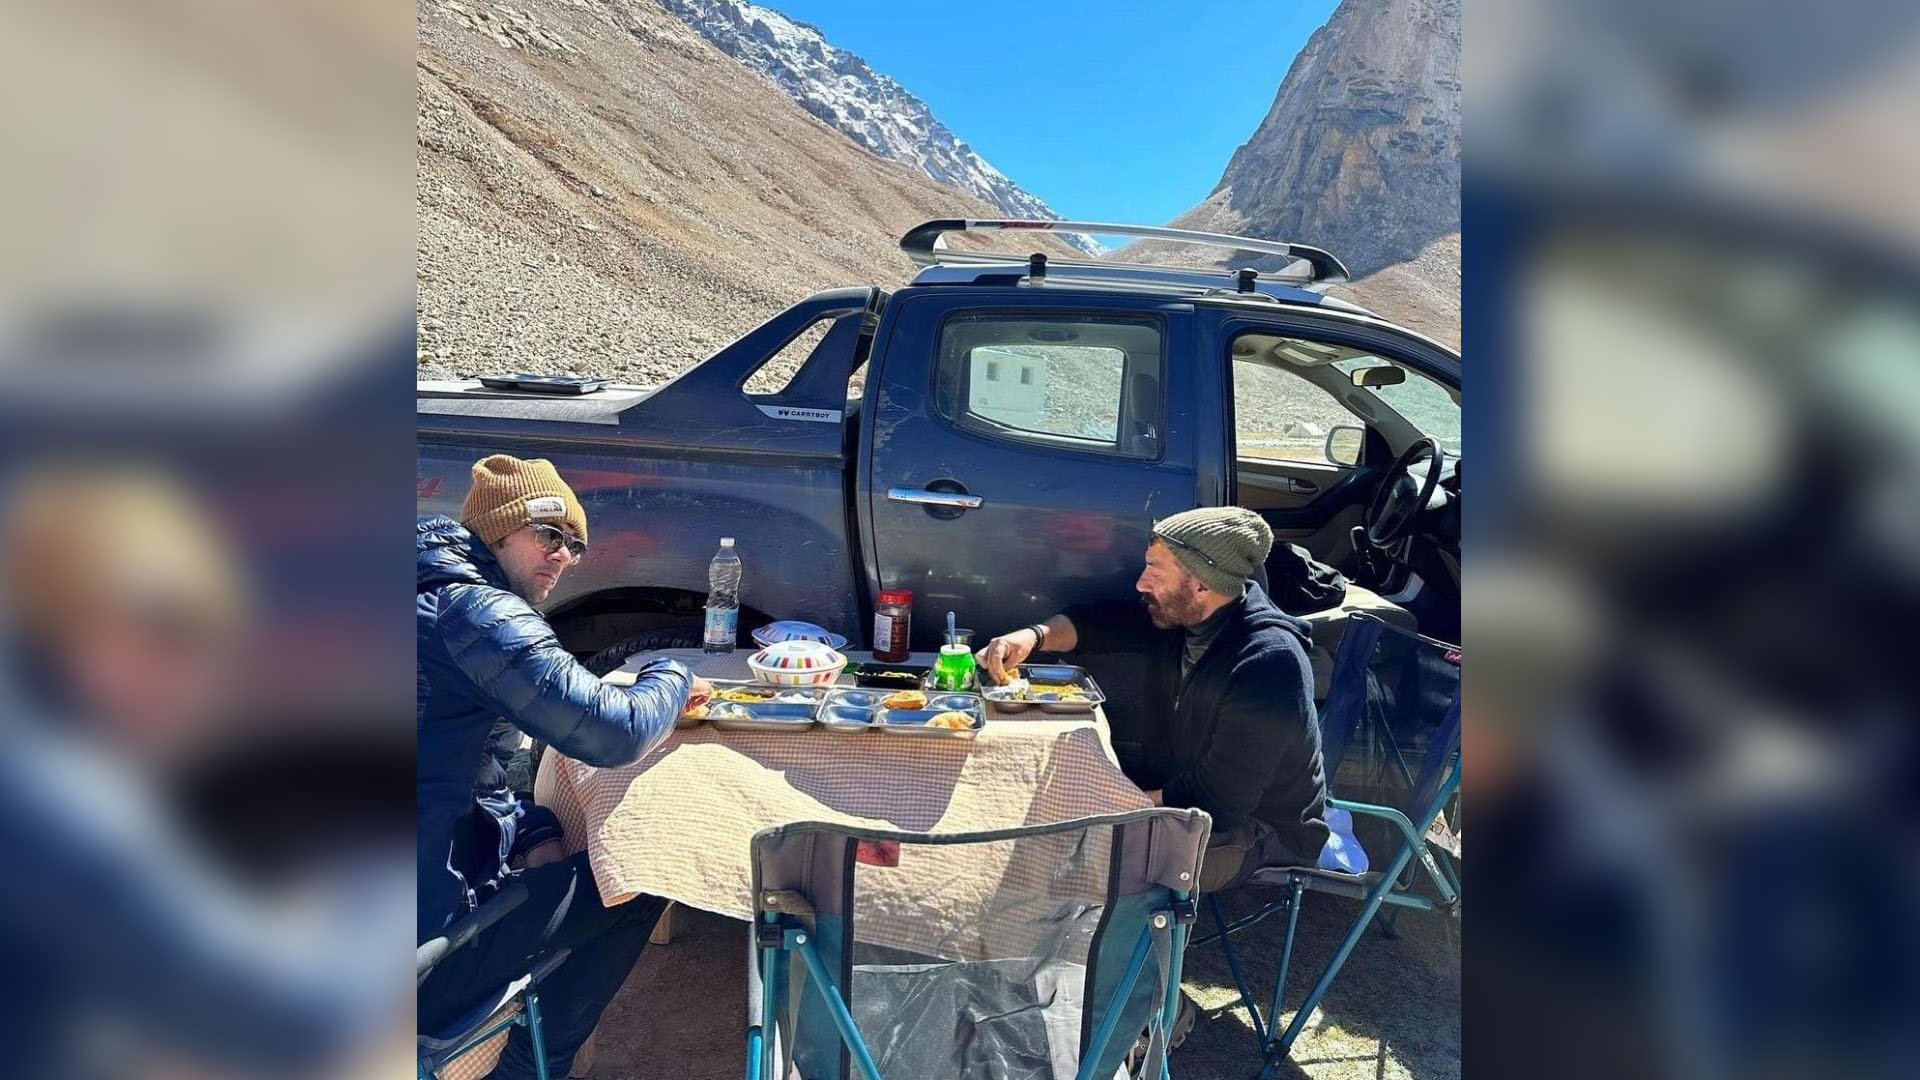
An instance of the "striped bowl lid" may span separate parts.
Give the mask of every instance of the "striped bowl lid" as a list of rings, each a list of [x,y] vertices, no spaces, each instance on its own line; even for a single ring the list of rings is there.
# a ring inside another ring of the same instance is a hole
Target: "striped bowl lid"
[[[818,641],[790,640],[773,644],[762,649],[751,658],[751,664],[771,670],[807,671],[828,668],[845,663],[846,658],[829,646]]]

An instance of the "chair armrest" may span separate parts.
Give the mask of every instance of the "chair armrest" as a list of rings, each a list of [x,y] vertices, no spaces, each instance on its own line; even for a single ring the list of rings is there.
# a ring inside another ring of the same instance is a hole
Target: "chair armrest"
[[[1328,806],[1389,821],[1399,830],[1409,848],[1419,860],[1438,891],[1443,905],[1451,905],[1458,901],[1458,891],[1442,873],[1427,847],[1422,830],[1417,829],[1407,816],[1395,808],[1330,797],[1325,801]]]
[[[416,980],[422,979],[449,954],[473,940],[477,935],[492,926],[527,900],[528,893],[524,884],[514,881],[473,912],[452,924],[442,934],[416,946]]]

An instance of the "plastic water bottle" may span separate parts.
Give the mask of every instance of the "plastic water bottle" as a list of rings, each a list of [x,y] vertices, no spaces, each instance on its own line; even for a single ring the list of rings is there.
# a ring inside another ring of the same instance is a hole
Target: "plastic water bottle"
[[[703,639],[704,651],[710,653],[729,653],[734,650],[737,638],[739,596],[743,573],[743,565],[734,547],[734,538],[722,537],[720,546],[709,567],[709,596],[706,604]]]

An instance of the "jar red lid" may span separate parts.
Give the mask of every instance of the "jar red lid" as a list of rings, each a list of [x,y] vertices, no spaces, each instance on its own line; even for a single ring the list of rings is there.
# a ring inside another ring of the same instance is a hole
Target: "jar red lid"
[[[883,589],[878,594],[879,602],[886,604],[909,604],[912,600],[912,591],[905,589]]]

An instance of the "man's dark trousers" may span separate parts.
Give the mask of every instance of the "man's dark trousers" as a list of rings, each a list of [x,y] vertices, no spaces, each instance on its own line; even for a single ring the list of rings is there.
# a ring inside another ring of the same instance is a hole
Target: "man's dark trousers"
[[[645,895],[610,908],[603,905],[584,852],[562,861],[524,872],[516,879],[528,889],[527,900],[480,936],[442,961],[419,989],[417,999],[420,1030],[431,1033],[453,1023],[483,995],[491,993],[527,972],[542,957],[563,948],[572,950],[570,958],[539,985],[538,994],[550,1075],[564,1078],[575,1053],[591,1033],[605,1007],[624,982],[642,952],[665,901]],[[491,1080],[530,1080],[536,1075],[529,1032],[516,1025]]]

